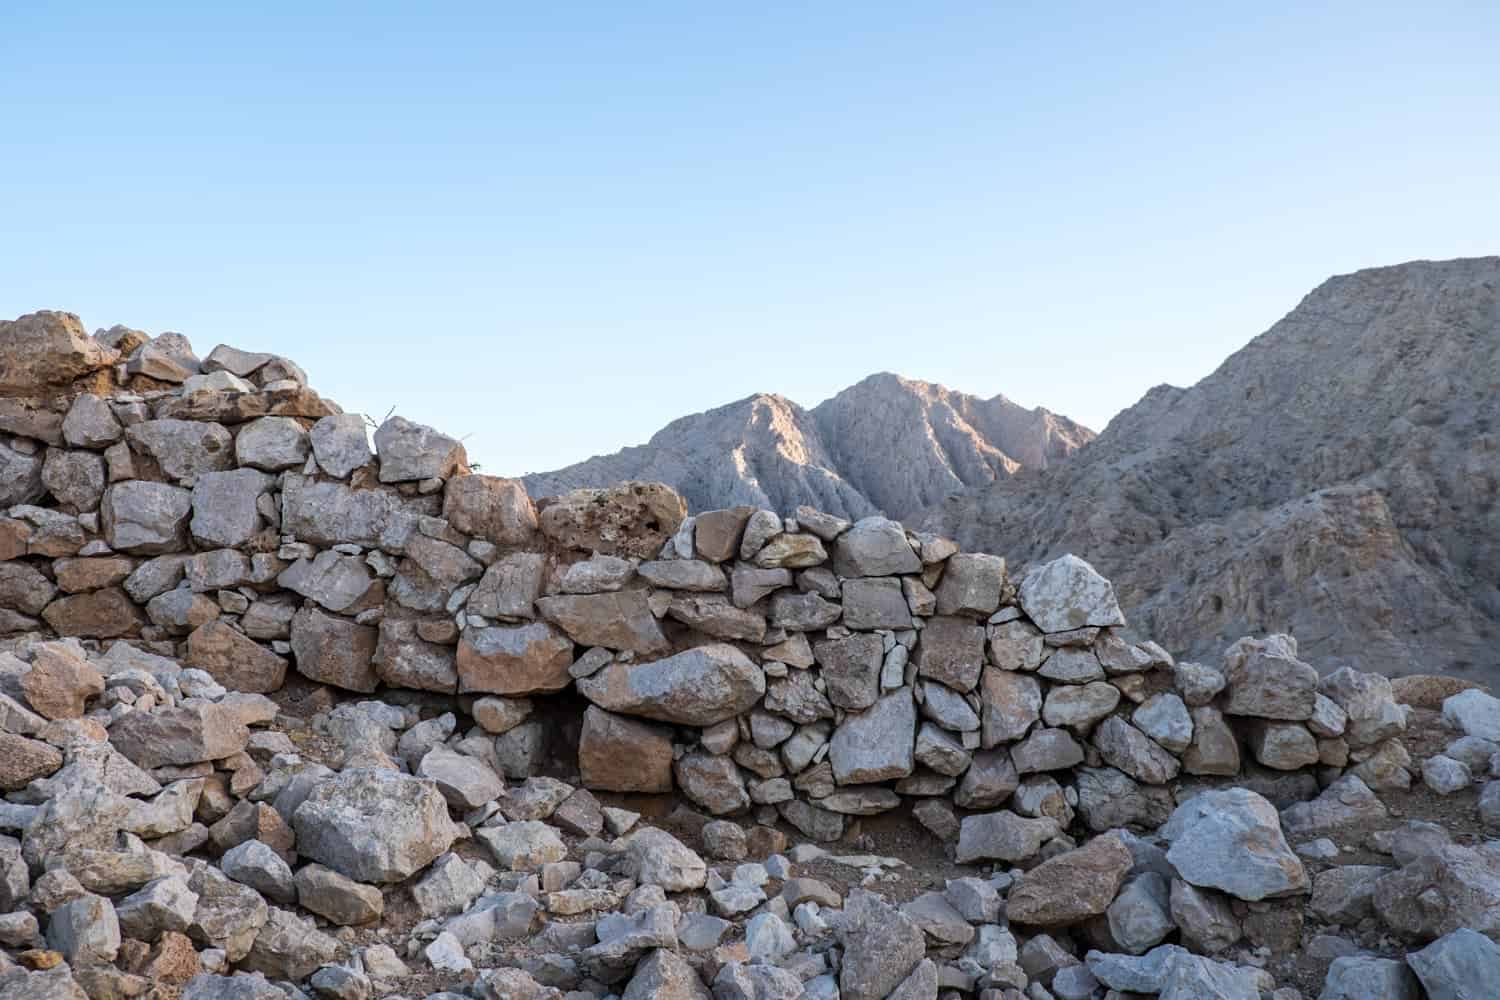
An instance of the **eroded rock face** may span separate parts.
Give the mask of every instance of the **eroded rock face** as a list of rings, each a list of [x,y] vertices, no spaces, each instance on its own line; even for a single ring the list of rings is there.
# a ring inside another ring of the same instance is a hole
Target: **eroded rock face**
[[[538,523],[543,534],[563,547],[601,554],[649,559],[656,556],[667,539],[677,531],[687,512],[682,498],[659,483],[635,482],[607,489],[580,489],[545,500],[538,508]]]

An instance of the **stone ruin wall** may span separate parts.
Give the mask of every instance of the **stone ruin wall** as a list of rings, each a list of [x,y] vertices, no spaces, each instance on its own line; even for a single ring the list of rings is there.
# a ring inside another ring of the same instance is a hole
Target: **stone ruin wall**
[[[849,819],[912,804],[916,816],[942,838],[958,837],[960,815],[1009,803],[1002,830],[972,826],[990,856],[1027,857],[1079,817],[1090,830],[1162,824],[1174,808],[1167,784],[1181,776],[1233,776],[1251,768],[1303,772],[1326,783],[1346,767],[1387,768],[1405,718],[1345,720],[1384,680],[1343,670],[1321,684],[1287,637],[1240,641],[1221,667],[1178,663],[1154,643],[1131,641],[1109,583],[1074,556],[1017,572],[1001,556],[959,552],[951,542],[875,517],[852,524],[805,508],[786,516],[746,507],[688,515],[681,497],[656,483],[532,500],[518,482],[470,472],[461,442],[393,415],[376,429],[319,396],[288,359],[219,346],[200,361],[185,338],[115,328],[90,338],[73,315],[39,312],[0,327],[0,631],[24,656],[23,636],[76,636],[104,669],[137,665],[136,650],[179,658],[233,691],[275,693],[295,674],[349,698],[413,688],[463,717],[450,742],[519,778],[543,766],[549,728],[537,707],[567,690],[585,698],[576,759],[583,784],[598,791],[680,793],[714,816],[774,812],[811,838],[836,839]]]

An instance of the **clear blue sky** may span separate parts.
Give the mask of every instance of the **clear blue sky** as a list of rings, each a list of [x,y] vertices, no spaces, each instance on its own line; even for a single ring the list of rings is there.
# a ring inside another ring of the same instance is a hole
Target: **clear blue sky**
[[[1325,276],[1373,264],[1500,252],[1500,9],[1491,3],[1178,4],[802,3],[713,4],[105,3],[7,3],[0,11],[0,317],[48,307],[77,311],[91,328],[119,323],[291,356],[345,409],[398,412],[462,436],[487,470],[511,474],[550,468],[643,440],[666,420],[763,390],[812,404],[870,372],[887,370],[1060,411],[1098,427],[1156,383],[1190,384],[1275,320]]]

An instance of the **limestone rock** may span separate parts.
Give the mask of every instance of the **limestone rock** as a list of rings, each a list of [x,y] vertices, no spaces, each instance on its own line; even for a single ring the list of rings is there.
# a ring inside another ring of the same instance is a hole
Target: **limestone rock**
[[[89,336],[75,314],[44,310],[24,315],[13,321],[0,321],[0,356],[5,359],[0,368],[0,391],[7,395],[50,394],[53,388],[65,386],[73,380],[111,364],[116,360],[116,353]]]
[[[760,667],[734,647],[723,644],[707,644],[652,662],[636,664],[613,663],[590,677],[577,681],[579,692],[605,710],[684,725],[707,726],[748,711],[765,692],[765,677]]]
[[[1076,628],[1113,626],[1125,624],[1110,583],[1082,559],[1069,554],[1032,568],[1023,577],[1018,593],[1018,601],[1029,618],[1044,632],[1061,632]]]
[[[900,688],[878,700],[873,707],[859,714],[850,714],[834,732],[828,758],[832,764],[835,780],[840,784],[857,784],[882,781],[911,774],[914,767],[914,739],[916,728],[916,711],[909,688]]]
[[[1035,856],[1043,844],[1059,832],[1057,822],[1050,817],[1024,818],[1006,810],[976,814],[964,817],[960,827],[956,858],[959,863],[966,863],[981,859],[995,859],[1010,862],[1024,861]]]
[[[1179,806],[1160,833],[1171,845],[1166,857],[1181,877],[1195,886],[1220,889],[1239,898],[1254,901],[1304,891],[1309,880],[1300,860],[1289,848],[1282,833],[1280,819],[1274,807],[1265,798],[1243,787],[1203,791]]]
[[[467,467],[467,457],[462,443],[433,429],[398,416],[391,416],[375,431],[374,442],[380,465],[379,479],[384,484],[440,478],[445,479]]]
[[[579,765],[584,784],[590,788],[607,791],[661,793],[671,791],[673,756],[670,729],[607,712],[594,705],[585,710],[579,746]]]
[[[1227,698],[1224,709],[1226,714],[1285,720],[1305,720],[1314,715],[1318,678],[1315,668],[1297,659],[1296,641],[1287,635],[1272,635],[1263,640],[1247,637],[1238,641],[1226,653],[1225,666]]]
[[[317,785],[292,816],[299,852],[359,882],[380,883],[402,881],[446,851],[458,833],[448,815],[446,802],[433,782],[391,772],[353,768]]]
[[[669,646],[648,604],[644,590],[630,590],[610,593],[548,596],[535,601],[537,610],[543,617],[559,626],[574,641],[585,646],[597,646],[649,655],[664,652]]]
[[[460,692],[480,692],[516,696],[559,691],[572,682],[568,669],[573,663],[573,642],[550,625],[538,621],[524,625],[512,627],[469,628],[464,630],[457,651],[457,665]]]
[[[840,995],[848,1000],[885,1000],[907,977],[925,956],[925,938],[917,924],[876,894],[857,889],[849,894],[845,904],[844,920],[840,928],[840,941],[844,949],[844,959],[839,979]]]
[[[106,489],[101,509],[105,537],[111,547],[117,551],[149,555],[180,550],[185,547],[188,523],[192,505],[192,494],[187,490],[162,483],[134,480],[115,484]]]
[[[309,679],[348,690],[370,693],[377,689],[378,679],[373,662],[378,637],[378,629],[344,618],[327,614],[317,608],[305,607],[292,617],[290,629],[290,641],[298,672]]]
[[[674,535],[688,512],[681,497],[660,482],[625,482],[606,489],[579,489],[546,499],[538,507],[538,523],[543,534],[564,548],[599,554],[646,559],[655,558],[666,541]],[[547,491],[528,488],[535,495],[544,496]]]
[[[148,769],[169,765],[182,766],[229,757],[243,750],[249,738],[249,731],[238,719],[232,709],[222,704],[199,703],[149,711],[133,711],[122,716],[109,727],[109,738],[115,748],[137,766]]]

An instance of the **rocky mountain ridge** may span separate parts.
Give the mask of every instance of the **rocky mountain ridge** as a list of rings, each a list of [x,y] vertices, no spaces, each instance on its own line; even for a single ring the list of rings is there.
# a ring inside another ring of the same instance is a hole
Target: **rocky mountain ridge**
[[[1421,261],[1334,277],[1314,290],[1291,313],[1190,389],[1160,386],[1115,418],[1097,440],[1068,462],[1040,473],[1025,472],[956,495],[929,512],[924,524],[969,546],[1003,553],[1021,563],[1071,551],[1085,554],[1114,580],[1131,620],[1178,654],[1212,654],[1244,632],[1290,631],[1314,660],[1395,674],[1434,670],[1500,680],[1494,639],[1500,634],[1500,297],[1500,257],[1435,262]]]
[[[760,394],[671,422],[646,443],[558,470],[521,477],[533,497],[632,480],[664,482],[685,496],[692,511],[751,504],[785,512],[806,503],[839,517],[857,518],[882,513],[899,519],[926,509],[957,490],[1007,477],[1021,468],[1045,468],[1066,457],[1095,436],[1086,427],[1041,408],[1028,410],[1001,396],[983,399],[920,381],[883,373],[868,377],[809,410],[780,395]]]

